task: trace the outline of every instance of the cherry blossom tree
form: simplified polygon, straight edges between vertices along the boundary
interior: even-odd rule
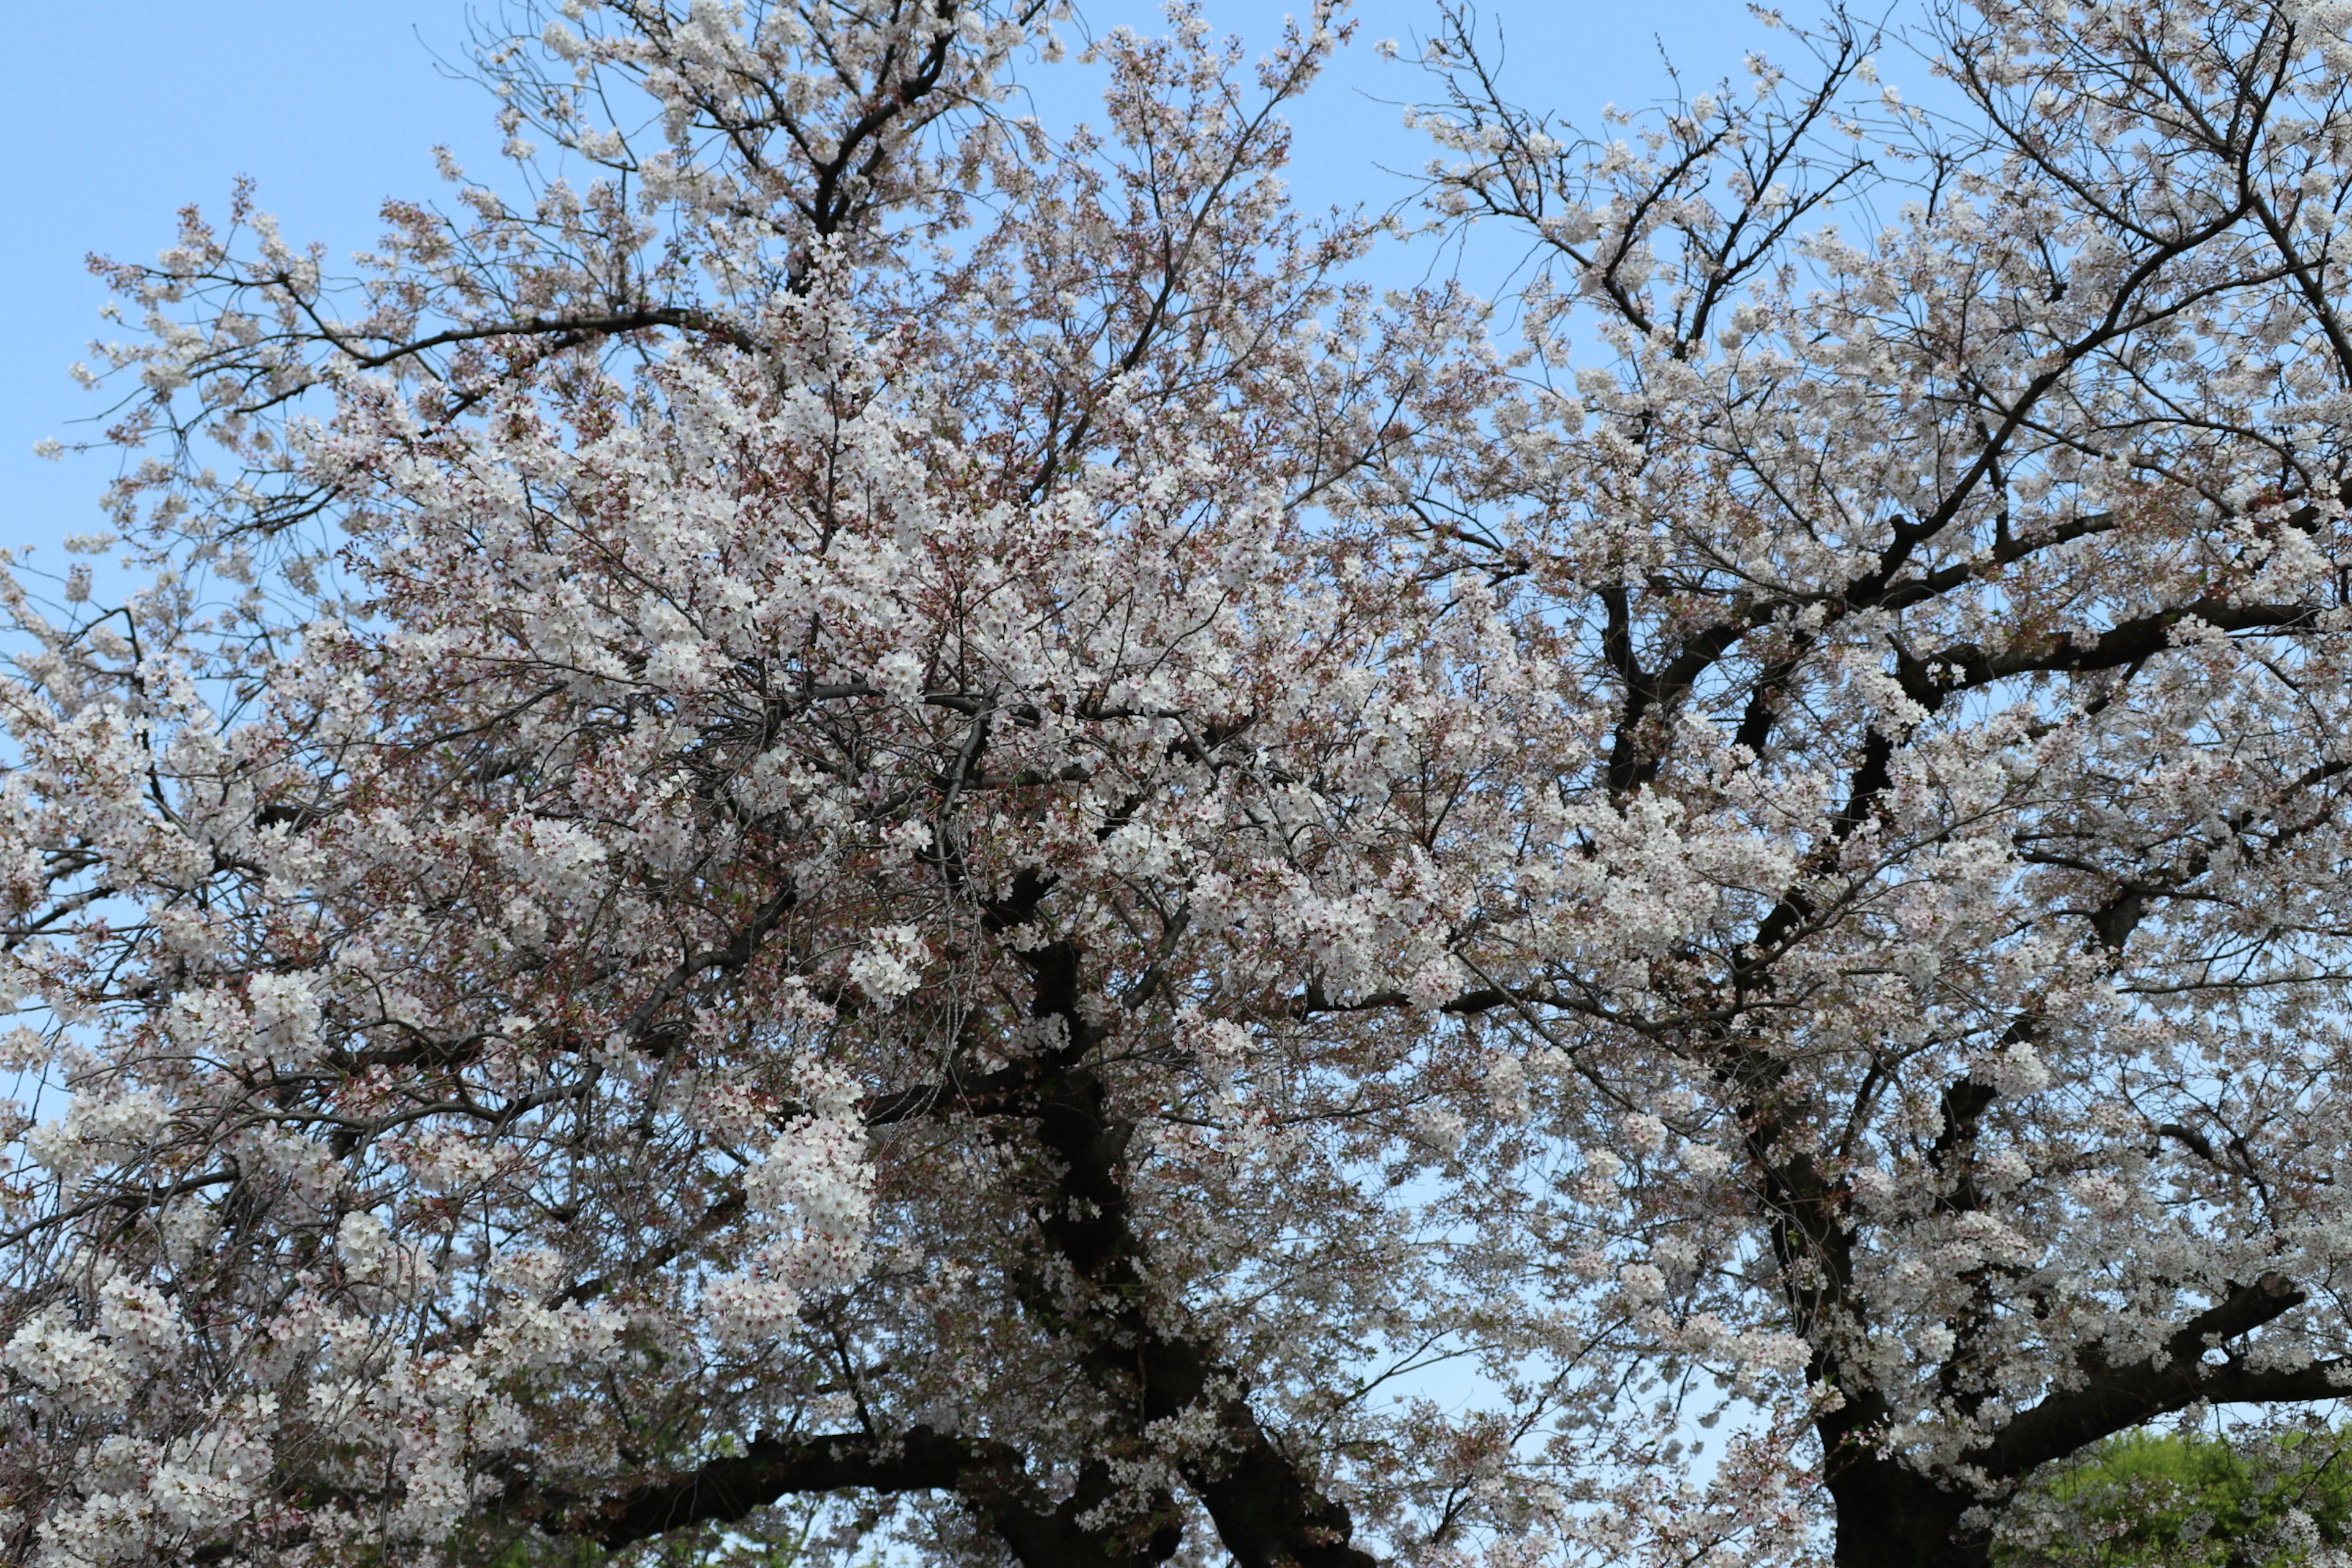
[[[136,587],[12,570],[5,933],[21,1081],[0,1208],[0,1537],[38,1565],[647,1561],[751,1551],[996,1563],[1983,1563],[2067,1529],[2050,1472],[2164,1415],[2228,1405],[2289,1426],[2346,1386],[2346,923],[2347,335],[2334,268],[2352,149],[2350,11],[2321,5],[1980,6],[1919,24],[1946,113],[1874,89],[1874,37],[1834,19],[1782,70],[1581,136],[1506,99],[1466,13],[1433,17],[1437,218],[1516,226],[1536,252],[1504,333],[1457,288],[1373,296],[1352,270],[1390,225],[1289,206],[1283,115],[1347,31],[1319,6],[1253,66],[1181,5],[1161,39],[1112,31],[1082,50],[1108,79],[1098,130],[1044,124],[1016,93],[1086,34],[1045,0],[612,1],[525,13],[480,48],[521,195],[450,167],[447,207],[398,203],[352,278],[284,241],[246,195],[147,265],[107,267],[126,316],[108,534]]]
[[[1801,88],[1759,59],[1753,91],[1696,96],[1587,140],[1508,101],[1460,13],[1429,51],[1449,85],[1428,121],[1450,153],[1437,177],[1450,209],[1517,225],[1540,258],[1525,306],[1528,388],[1496,407],[1503,437],[1426,518],[1448,561],[1491,574],[1607,714],[1561,789],[1609,809],[1575,847],[1614,881],[1612,896],[1564,900],[1558,882],[1521,883],[1506,918],[1465,944],[1585,1080],[1551,1134],[1587,1152],[1559,1214],[1664,1355],[1706,1362],[1724,1334],[1771,1322],[1803,1340],[1811,1439],[1843,1563],[1979,1563],[2023,1480],[2136,1424],[2226,1405],[2292,1425],[2352,1388],[2347,1315],[2345,813],[2351,322],[2343,312],[2352,11],[2303,5],[2026,5],[1992,3],[1935,12],[1914,37],[1943,108],[1929,115],[1875,81],[1874,40],[1844,25],[1806,40],[1814,71]]]
[[[344,287],[240,199],[225,235],[193,216],[158,264],[110,272],[146,332],[112,357],[143,388],[110,438],[147,452],[111,495],[119,536],[152,574],[123,605],[9,603],[32,647],[10,691],[10,983],[33,1020],[8,1048],[70,1102],[22,1134],[7,1203],[10,1554],[47,1563],[473,1559],[562,1537],[625,1549],[814,1492],[907,1503],[889,1526],[935,1554],[1143,1563],[1212,1531],[1252,1560],[1360,1560],[1327,1471],[1286,1430],[1393,1424],[1345,1394],[1372,1321],[1412,1318],[1411,1215],[1354,1186],[1356,1167],[1412,1136],[1426,1031],[1299,1014],[1299,976],[1351,993],[1399,971],[1437,1000],[1454,980],[1432,913],[1468,896],[1429,848],[1448,832],[1507,834],[1501,801],[1441,825],[1409,784],[1518,742],[1457,698],[1509,642],[1498,618],[1452,614],[1370,534],[1317,526],[1361,473],[1472,409],[1485,368],[1444,293],[1381,319],[1337,277],[1370,238],[1362,223],[1302,224],[1283,204],[1279,110],[1338,41],[1318,14],[1239,83],[1237,58],[1181,11],[1170,39],[1104,38],[1108,129],[1058,139],[1005,109],[1006,61],[1057,47],[1044,6],[893,5],[572,9],[481,55],[525,169],[541,136],[572,170],[519,207],[452,169],[453,209],[393,205],[384,247]]]

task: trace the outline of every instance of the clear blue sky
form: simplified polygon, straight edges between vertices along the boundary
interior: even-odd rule
[[[92,500],[110,470],[102,458],[41,462],[30,447],[103,406],[65,374],[106,326],[96,318],[104,293],[81,265],[89,251],[143,258],[169,240],[174,211],[191,200],[217,210],[236,175],[251,175],[291,240],[319,239],[340,254],[368,245],[385,195],[436,194],[429,147],[446,142],[478,173],[494,165],[486,95],[436,67],[435,57],[462,60],[468,17],[464,0],[58,0],[19,8],[12,31],[16,68],[0,104],[0,143],[18,150],[0,175],[10,235],[0,259],[0,544],[41,542],[95,526]],[[1661,44],[1694,87],[1736,69],[1745,49],[1789,41],[1759,27],[1739,0],[1654,0],[1601,5],[1585,0],[1487,0],[1483,14],[1507,27],[1513,95],[1594,121],[1603,102],[1646,103],[1664,88]],[[1412,168],[1425,154],[1393,109],[1365,95],[1403,100],[1423,90],[1417,72],[1374,58],[1371,41],[1427,30],[1434,0],[1360,0],[1361,38],[1326,85],[1297,109],[1299,195],[1315,203],[1391,200],[1403,187],[1376,167]],[[1278,0],[1204,0],[1211,23],[1261,43],[1290,6]],[[1084,7],[1094,26],[1156,20],[1153,0],[1120,0]]]

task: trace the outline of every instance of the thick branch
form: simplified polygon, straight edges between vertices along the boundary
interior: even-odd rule
[[[2206,1365],[2204,1356],[2225,1341],[2246,1334],[2304,1304],[2308,1294],[2278,1273],[2266,1273],[2250,1286],[2232,1286],[2220,1302],[2195,1316],[2168,1339],[2160,1354],[2119,1367],[2092,1361],[2084,1384],[2050,1396],[2013,1418],[1992,1440],[1967,1457],[1996,1479],[2015,1479],[2090,1444],[2198,1402],[2290,1402],[2343,1398],[2352,1387],[2345,1379],[2352,1364],[2331,1361],[2290,1370],[2256,1370],[2234,1356],[2221,1365]]]
[[[944,1435],[919,1426],[892,1443],[856,1434],[829,1435],[796,1440],[756,1439],[742,1455],[715,1459],[672,1481],[644,1486],[615,1498],[598,1511],[588,1530],[607,1548],[624,1546],[701,1522],[733,1523],[788,1495],[856,1489],[890,1492],[957,1489],[974,1468],[996,1468],[1011,1462],[1003,1447]]]
[[[953,1491],[982,1517],[1023,1568],[1145,1568],[1170,1556],[1177,1543],[1172,1531],[1162,1530],[1139,1542],[1079,1523],[1110,1491],[1109,1477],[1100,1465],[1089,1467],[1074,1495],[1055,1506],[1023,1477],[1020,1457],[1006,1443],[943,1435],[922,1425],[892,1440],[841,1433],[795,1440],[756,1439],[744,1454],[715,1459],[683,1477],[635,1489],[593,1510],[579,1531],[614,1549],[698,1524],[733,1524],[790,1495],[861,1490],[870,1492]]]

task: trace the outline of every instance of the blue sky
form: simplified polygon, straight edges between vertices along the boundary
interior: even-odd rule
[[[143,258],[169,240],[175,209],[192,201],[217,210],[237,175],[250,175],[289,237],[348,253],[375,237],[374,211],[386,195],[436,193],[429,148],[446,142],[478,174],[494,165],[487,95],[436,63],[463,60],[469,16],[461,0],[86,0],[21,8],[13,28],[18,68],[0,104],[0,139],[19,152],[0,172],[12,239],[0,255],[0,545],[47,542],[96,526],[93,500],[111,468],[103,457],[42,462],[30,450],[41,437],[68,437],[108,400],[79,390],[66,371],[101,331],[103,291],[82,266],[89,251]],[[1645,103],[1665,86],[1662,45],[1694,88],[1737,69],[1745,50],[1789,41],[1761,29],[1739,0],[1486,1],[1482,15],[1507,30],[1513,95],[1595,123],[1603,102]],[[1423,90],[1417,73],[1376,58],[1370,43],[1427,30],[1435,0],[1360,0],[1361,37],[1328,81],[1294,111],[1300,161],[1294,184],[1307,201],[1388,203],[1405,187],[1377,166],[1409,170],[1425,154],[1390,103]],[[1213,26],[1266,41],[1288,7],[1279,0],[1203,0]],[[1085,7],[1091,24],[1153,23],[1154,0],[1118,0]]]

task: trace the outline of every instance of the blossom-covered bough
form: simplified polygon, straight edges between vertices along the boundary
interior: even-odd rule
[[[68,1565],[668,1561],[753,1549],[1025,1564],[1751,1562],[1973,1563],[2065,1531],[2019,1483],[2115,1431],[2225,1403],[2292,1423],[2345,1388],[2347,932],[2347,325],[2337,313],[2352,16],[2254,4],[1956,11],[1921,32],[1956,110],[1929,121],[1874,92],[1867,37],[1833,25],[1814,62],[1582,142],[1502,99],[1465,18],[1440,19],[1439,209],[1522,226],[1544,258],[1507,353],[1457,289],[1373,297],[1349,277],[1381,226],[1286,205],[1282,113],[1340,38],[1318,9],[1250,73],[1181,8],[1166,40],[1106,36],[1103,129],[1052,132],[1009,89],[1075,25],[1042,3],[622,4],[562,5],[482,50],[529,202],[451,174],[452,210],[406,205],[348,283],[249,209],[110,278],[131,314],[110,551],[142,571],[121,604],[13,576],[4,932],[24,1094],[0,1204],[0,1553]]]

